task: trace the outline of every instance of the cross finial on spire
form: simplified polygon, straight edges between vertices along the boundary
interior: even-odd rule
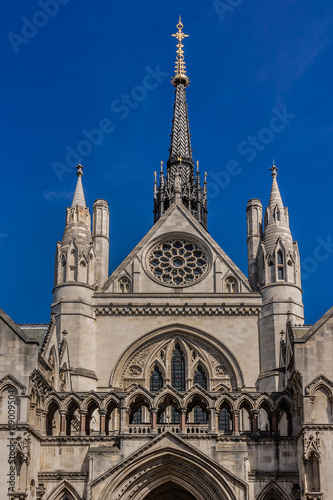
[[[278,168],[276,167],[274,163],[274,158],[273,160],[273,164],[270,170],[272,171],[272,174],[271,174],[273,178],[276,178],[277,176],[277,172]]]
[[[84,167],[80,164],[79,163],[76,167],[77,172],[77,176],[80,177],[84,176],[83,175],[83,169]]]
[[[177,25],[178,30],[179,31],[175,34],[170,35],[178,39],[177,52],[175,68],[175,75],[172,81],[173,85],[176,85],[177,81],[183,81],[187,87],[189,80],[186,74],[186,67],[184,59],[184,54],[182,40],[189,35],[183,33],[182,31],[183,27],[183,23],[181,21],[181,16],[179,16],[179,21]]]

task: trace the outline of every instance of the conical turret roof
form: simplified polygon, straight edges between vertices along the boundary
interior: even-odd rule
[[[291,250],[293,246],[293,241],[289,225],[288,209],[283,204],[277,181],[277,168],[274,164],[271,169],[272,171],[272,187],[268,206],[266,209],[265,219],[264,242],[266,251],[270,253],[274,251],[278,239],[280,239],[286,250]]]
[[[83,188],[82,182],[83,170],[83,166],[80,164],[76,167],[77,171],[77,177],[78,175],[77,183],[74,195],[72,202],[71,207],[75,207],[77,205],[81,207],[86,208],[86,203]]]

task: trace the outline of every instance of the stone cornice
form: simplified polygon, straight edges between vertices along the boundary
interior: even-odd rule
[[[96,307],[95,312],[96,316],[258,316],[260,311],[260,307],[250,306],[230,306],[210,304],[192,305],[185,304],[181,305],[168,304],[162,305],[153,305],[149,303],[145,304],[134,304],[130,303],[126,305],[120,304],[114,304],[112,303],[106,306],[100,306]]]
[[[52,481],[58,480],[62,481],[66,479],[70,479],[72,481],[74,480],[79,481],[86,480],[88,476],[88,472],[70,471],[52,471],[48,472],[39,472],[38,474],[38,478],[40,482],[45,481]]]

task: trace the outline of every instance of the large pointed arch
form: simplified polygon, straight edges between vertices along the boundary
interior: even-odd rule
[[[271,500],[271,498],[273,498],[277,500],[291,500],[291,497],[276,483],[275,482],[271,482],[264,488],[256,498],[256,500]]]
[[[48,500],[63,500],[63,498],[66,498],[65,495],[71,500],[81,500],[81,497],[82,498],[74,487],[69,483],[65,480],[53,489],[49,497],[48,496]]]
[[[199,451],[173,434],[166,432],[146,445],[122,462],[94,480],[90,484],[92,497],[97,500],[107,500],[111,498],[115,500],[145,500],[149,494],[161,485],[171,482],[183,488],[197,500],[237,500],[246,500],[248,493],[247,486],[244,482]]]
[[[182,339],[197,348],[205,352],[206,350],[215,355],[217,373],[224,368],[230,378],[230,383],[233,390],[243,388],[244,384],[244,377],[238,361],[234,355],[225,345],[209,334],[201,330],[181,324],[174,324],[154,330],[142,336],[131,344],[119,357],[111,374],[109,383],[111,387],[123,388],[123,379],[127,371],[131,369],[131,362],[138,374],[138,380],[142,378],[146,378],[146,372],[149,368],[153,359],[166,343],[173,342],[176,338]],[[220,375],[216,375],[216,381]]]

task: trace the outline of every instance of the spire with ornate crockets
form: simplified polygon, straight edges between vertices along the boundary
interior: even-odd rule
[[[175,71],[175,75],[172,80],[172,83],[175,88],[175,100],[172,124],[171,140],[168,159],[166,176],[164,175],[163,162],[161,162],[160,176],[158,185],[155,177],[154,190],[154,223],[161,217],[171,204],[181,201],[203,226],[207,229],[207,193],[206,174],[203,186],[201,186],[199,167],[198,162],[196,172],[194,174],[194,163],[192,155],[186,97],[186,88],[189,84],[184,58],[184,54],[182,40],[189,35],[182,33],[183,25],[180,17],[177,25],[178,33],[171,35],[178,39]]]

